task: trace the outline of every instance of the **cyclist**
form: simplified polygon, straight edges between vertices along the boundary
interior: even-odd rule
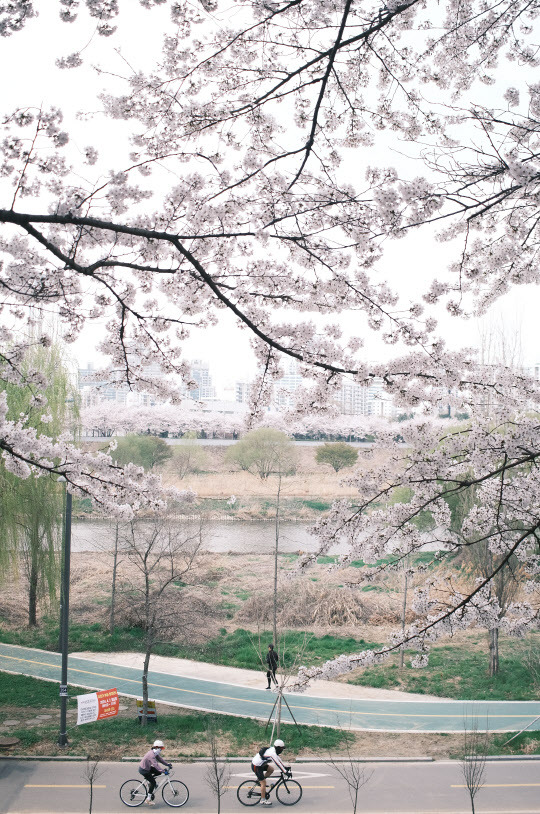
[[[172,764],[167,762],[161,757],[164,749],[164,743],[160,740],[155,740],[153,746],[143,757],[139,765],[139,773],[148,781],[149,791],[149,798],[145,801],[149,805],[155,805],[154,798],[154,792],[157,784],[155,778],[167,770],[159,768],[161,767],[157,764],[161,764],[169,769],[172,767]]]
[[[266,798],[266,780],[274,771],[273,763],[283,772],[290,772],[290,767],[286,767],[279,756],[283,751],[285,747],[283,740],[276,739],[273,746],[266,747],[262,747],[252,760],[251,767],[259,782],[261,789],[261,804],[268,806],[272,805],[271,801]]]

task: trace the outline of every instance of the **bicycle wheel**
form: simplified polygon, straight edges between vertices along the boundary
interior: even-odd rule
[[[143,804],[147,797],[147,787],[143,781],[136,779],[125,781],[120,788],[119,793],[121,799],[124,804],[131,807],[136,807]]]
[[[170,806],[175,807],[181,807],[188,801],[189,795],[189,791],[186,785],[182,781],[174,780],[170,780],[162,786],[162,796],[165,803]]]
[[[260,801],[261,797],[260,784],[255,780],[246,780],[237,787],[237,797],[240,802],[241,803],[246,806],[250,806],[257,805]]]
[[[302,788],[298,782],[289,779],[285,781],[276,788],[276,795],[279,802],[285,805],[294,805],[302,798]]]

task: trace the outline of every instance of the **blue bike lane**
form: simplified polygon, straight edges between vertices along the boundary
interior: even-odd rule
[[[540,702],[505,701],[393,700],[316,697],[285,692],[282,713],[282,722],[292,722],[291,713],[299,724],[327,726],[358,730],[396,732],[461,732],[466,724],[470,729],[472,719],[477,719],[479,729],[494,731],[517,731],[529,725],[540,713]],[[157,701],[193,709],[267,720],[271,714],[276,698],[275,694],[251,687],[161,672],[149,671],[149,695]],[[69,655],[68,684],[93,690],[116,688],[121,695],[140,697],[141,671],[134,667]],[[60,679],[60,654],[51,652],[0,643],[0,670],[56,681]],[[527,728],[540,730],[540,720]]]

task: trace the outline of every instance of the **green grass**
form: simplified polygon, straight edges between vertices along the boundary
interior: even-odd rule
[[[21,706],[38,708],[40,707],[59,706],[59,689],[57,683],[45,681],[21,675],[16,675],[0,672],[0,696],[2,700],[2,706]]]
[[[389,557],[379,559],[374,563],[366,564],[362,559],[354,560],[349,563],[349,567],[360,568],[374,568],[395,563],[397,561],[397,557]],[[430,564],[433,560],[433,553],[427,552],[423,552],[416,555],[412,558],[415,564]],[[339,561],[339,557],[335,555],[322,555],[317,558],[317,563],[323,565],[334,564]],[[436,562],[433,565],[434,568],[437,564]]]
[[[331,502],[322,500],[321,499],[317,500],[311,499],[313,500],[302,500],[302,505],[313,510],[318,511],[326,511],[331,507]]]
[[[268,645],[272,640],[272,632],[264,631],[257,635],[240,628],[230,633],[223,629],[218,636],[200,645],[186,645],[164,642],[157,642],[154,649],[156,654],[250,669],[261,669],[261,661],[256,650],[261,649],[264,658]],[[284,661],[286,666],[293,662],[295,653],[303,652],[302,663],[308,666],[321,663],[338,655],[376,647],[360,639],[330,636],[316,637],[301,631],[289,631],[283,634],[281,647],[284,651]],[[89,625],[71,624],[69,638],[71,652],[83,651],[104,652],[127,651],[140,651],[143,647],[143,632],[138,628],[118,629],[112,635],[99,623]],[[0,630],[0,641],[48,650],[57,650],[59,633],[57,623],[47,619],[40,629]],[[238,606],[225,600],[221,603],[225,609],[231,611]]]
[[[522,642],[501,640],[500,672],[494,677],[489,676],[486,637],[470,636],[471,646],[452,644],[434,647],[430,654],[428,667],[421,669],[410,668],[410,653],[406,653],[405,666],[401,672],[396,663],[367,669],[357,677],[350,682],[359,685],[393,689],[397,688],[410,692],[440,696],[460,700],[536,700],[539,695],[532,676],[522,658]],[[484,645],[481,650],[476,648],[477,644]]]
[[[244,497],[238,499],[232,506],[227,503],[227,499],[213,498],[201,498],[198,502],[199,509],[204,512],[210,512],[220,515],[226,515],[231,517],[242,516],[247,512],[253,518],[258,517],[267,519],[275,515],[275,500],[259,497]],[[322,499],[314,499],[282,498],[280,502],[280,512],[284,520],[298,519],[300,515],[305,514],[306,510],[314,515],[328,510],[332,502]]]
[[[223,600],[218,607],[225,613],[225,617],[228,619],[233,619],[237,610],[238,610],[239,606],[237,603],[232,602]]]
[[[361,568],[366,567],[371,568],[380,567],[384,565],[390,565],[398,561],[398,557],[392,556],[379,559],[374,563],[366,564],[362,559],[351,561],[350,566],[357,568]],[[416,565],[422,564],[431,565],[431,567],[435,567],[439,564],[434,558],[434,552],[420,552],[411,557],[412,562]],[[445,558],[445,565],[452,561],[450,558]]]
[[[151,729],[151,738],[158,737],[166,741],[175,741],[180,751],[192,754],[194,745],[206,742],[208,722],[211,716],[206,713],[199,712],[182,715],[160,715],[158,706],[158,721]],[[233,716],[215,715],[218,736],[228,738],[228,755],[245,754],[254,743],[266,743],[269,738],[269,732],[265,733],[265,723],[248,718],[240,718]],[[111,742],[125,747],[126,754],[130,754],[134,740],[141,739],[141,728],[137,721],[123,718],[106,722],[108,731],[103,726],[104,721],[85,725],[84,739],[91,739],[105,747]],[[327,729],[322,727],[302,727],[300,732],[292,725],[282,725],[282,736],[292,753],[315,742],[320,749],[328,749],[353,738],[344,731]]]
[[[69,747],[64,754],[107,754],[112,744],[126,755],[142,754],[149,738],[159,737],[175,745],[174,753],[194,755],[203,753],[210,714],[200,712],[181,714],[160,714],[158,703],[158,721],[146,730],[141,727],[135,717],[122,717],[80,726],[71,726],[69,732]],[[37,679],[0,672],[0,694],[4,705],[16,705],[24,715],[25,707],[42,707],[49,708],[58,706],[58,684]],[[259,745],[268,741],[269,735],[264,722],[224,715],[215,715],[218,736],[227,740],[227,751],[229,755],[248,754]],[[318,727],[301,727],[300,732],[292,725],[282,724],[282,735],[292,755],[303,747],[316,745],[318,749],[329,749],[354,740],[354,736],[342,730]],[[50,742],[50,754],[56,753],[56,740],[58,736],[58,721],[45,723],[35,728],[21,727],[9,732],[21,740],[20,750],[30,749],[39,743]],[[76,708],[72,701],[70,708]]]
[[[240,588],[233,591],[234,596],[235,596],[242,601],[246,601],[248,599],[252,596],[252,592],[248,590]]]
[[[507,732],[493,737],[492,746],[490,750],[492,754],[504,754],[509,753],[518,754],[522,753],[540,755],[540,731],[533,731],[531,732],[525,732],[517,736],[508,746],[504,746],[507,740],[512,737],[512,733]]]
[[[105,756],[110,754],[110,743],[126,756],[140,756],[146,751],[148,742],[157,737],[163,739],[168,745],[167,753],[173,761],[175,755],[196,757],[206,754],[207,727],[210,715],[203,713],[180,715],[160,715],[158,706],[158,721],[145,731],[135,719],[122,718],[87,724],[73,729],[68,733],[69,745],[61,754],[74,755],[88,754]],[[264,722],[216,714],[218,738],[227,740],[226,756],[234,756],[253,753],[262,744],[269,742],[270,734]],[[302,727],[300,733],[293,725],[281,724],[281,737],[287,742],[287,749],[290,756],[305,747],[329,750],[354,740],[354,736],[346,731],[320,727]],[[35,729],[22,728],[9,731],[22,742],[18,748],[22,752],[38,744],[51,743],[48,752],[52,754],[58,753],[56,742],[58,735],[58,725],[49,724]]]
[[[264,631],[257,635],[240,628],[230,633],[225,632],[199,647],[181,647],[181,657],[202,661],[250,669],[261,669],[262,665],[257,651],[260,649],[264,658],[268,645],[272,640],[272,632]],[[319,664],[342,653],[349,653],[376,646],[357,639],[331,636],[314,637],[310,634],[299,631],[288,631],[283,635],[280,647],[283,665],[290,666],[294,661],[295,653],[303,652],[302,663],[308,665]]]

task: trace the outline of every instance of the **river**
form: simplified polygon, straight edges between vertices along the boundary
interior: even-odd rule
[[[203,531],[204,549],[213,552],[254,553],[272,553],[275,543],[275,527],[272,521],[224,521],[216,520],[208,523]],[[77,552],[113,549],[116,525],[109,521],[79,520],[72,523],[72,551]],[[312,552],[317,550],[318,544],[317,538],[310,534],[308,524],[297,522],[282,522],[280,526],[280,539],[279,550],[283,553]],[[188,534],[196,531],[196,523],[189,521],[176,521]],[[345,545],[336,545],[330,553],[340,553],[345,551]]]

